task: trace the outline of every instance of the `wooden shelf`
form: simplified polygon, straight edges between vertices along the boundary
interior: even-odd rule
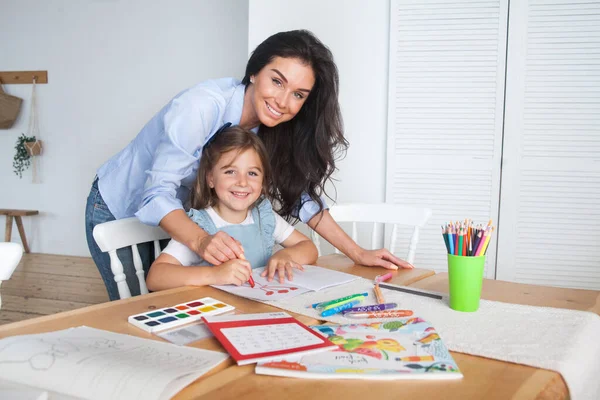
[[[48,76],[47,71],[0,71],[0,83],[5,84],[33,84],[33,78],[36,77],[36,84],[44,84],[48,83]]]

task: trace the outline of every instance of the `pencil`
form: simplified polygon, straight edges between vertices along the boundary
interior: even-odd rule
[[[472,256],[476,256],[477,255],[476,253],[479,245],[482,240],[482,232],[480,229],[477,234],[473,243]]]
[[[482,251],[484,243],[488,240],[488,236],[489,236],[487,229],[486,229],[483,234],[483,235],[480,240],[476,251],[475,256],[479,256],[482,255]]]
[[[378,303],[380,304],[384,304],[385,302],[385,300],[379,286],[379,283],[376,283],[374,287],[374,292]]]
[[[414,290],[389,284],[381,284],[381,287],[392,290],[408,293],[423,296],[442,300],[443,298],[441,295]]]
[[[457,255],[459,254],[458,247],[459,249],[458,238],[458,232],[454,229],[453,228],[454,244],[455,248],[454,249],[454,254]]]
[[[491,239],[491,235],[494,230],[494,227],[492,227],[490,231],[488,236],[487,237],[485,242],[484,243],[483,248],[480,255],[485,255],[490,241]]]
[[[445,245],[448,253],[450,252],[449,242],[447,233],[446,232],[445,228],[442,224],[442,233]]]
[[[255,287],[255,281],[253,280],[252,273],[251,273],[248,281],[252,289],[253,288]],[[246,259],[243,253],[240,255],[240,259],[246,260]]]

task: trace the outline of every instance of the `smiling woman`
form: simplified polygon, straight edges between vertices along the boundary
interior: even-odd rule
[[[91,254],[103,278],[111,300],[119,298],[107,254],[101,253],[92,236],[93,226],[107,221],[135,216],[148,225],[159,225],[176,240],[211,264],[218,265],[241,258],[245,251],[232,236],[223,233],[209,234],[190,219],[183,206],[188,199],[205,146],[225,122],[256,131],[264,143],[273,175],[273,184],[266,195],[275,202],[278,214],[290,222],[300,220],[307,224],[358,264],[394,269],[411,266],[385,250],[366,250],[358,246],[332,219],[323,198],[325,184],[335,170],[335,159],[346,150],[348,144],[344,137],[338,97],[338,72],[330,50],[309,31],[299,30],[274,34],[259,45],[248,59],[244,79],[225,78],[203,82],[180,93],[152,118],[129,145],[99,168],[91,189],[86,208],[86,233]],[[133,279],[127,283],[135,295],[137,285],[132,260],[123,259],[125,274]],[[150,247],[138,246],[145,268],[152,260]],[[277,272],[282,280],[287,270],[275,256],[269,261],[278,265]]]
[[[257,126],[259,121],[268,127],[273,127],[279,124],[290,120],[296,116],[304,104],[315,82],[314,74],[312,68],[300,59],[276,57],[258,73],[250,78],[250,85],[246,93],[246,98],[250,100],[249,112],[254,112],[254,122],[247,124]],[[245,122],[243,115],[242,120],[242,126]]]

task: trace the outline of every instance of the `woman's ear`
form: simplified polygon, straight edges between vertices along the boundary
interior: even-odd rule
[[[214,180],[212,174],[212,172],[208,172],[206,175],[206,180],[208,185],[212,190],[214,187]]]

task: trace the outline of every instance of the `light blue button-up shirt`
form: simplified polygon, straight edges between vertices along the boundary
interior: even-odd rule
[[[231,78],[225,78],[203,82],[182,92],[173,99],[150,120],[136,137],[125,148],[102,165],[97,172],[100,193],[114,216],[118,219],[136,216],[144,223],[157,226],[164,216],[174,210],[183,209],[183,204],[188,198],[195,180],[200,158],[204,144],[224,123],[230,122],[234,125],[239,124],[242,112],[245,86],[238,80]],[[319,210],[318,204],[310,200],[307,194],[303,193],[301,200],[302,207],[298,214],[300,220],[307,223]]]

